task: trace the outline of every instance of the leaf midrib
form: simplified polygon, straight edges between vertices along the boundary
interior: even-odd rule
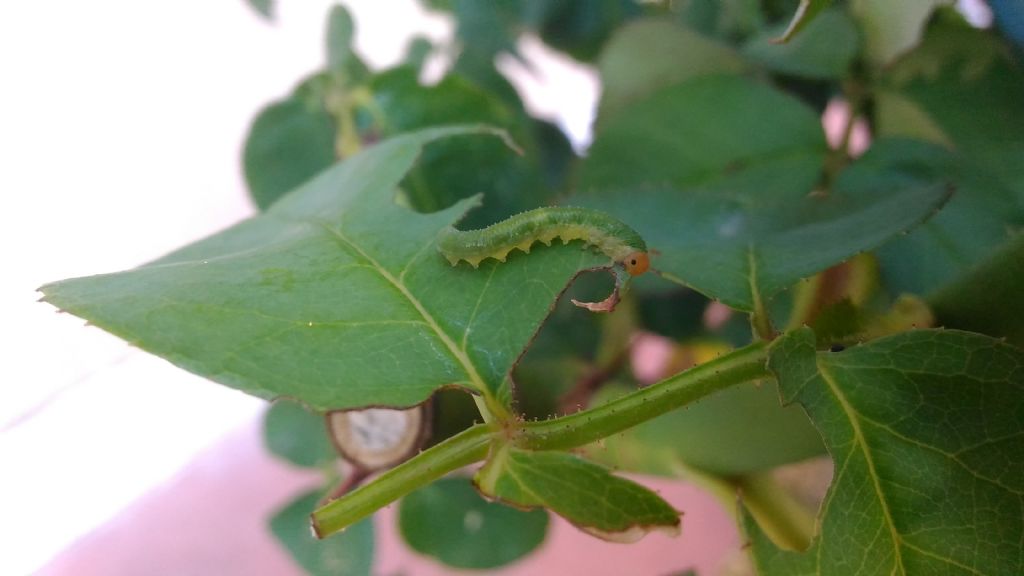
[[[896,529],[888,503],[883,493],[871,453],[868,449],[866,439],[861,428],[857,413],[839,387],[834,377],[816,356],[815,361],[819,373],[839,404],[851,425],[854,435],[854,444],[860,447],[869,471],[872,485],[882,509],[884,520],[889,530],[896,562],[896,567],[900,574],[907,575],[902,559],[901,549],[902,539]],[[817,570],[820,574],[820,555]]]
[[[435,333],[470,379],[470,383],[482,394],[489,396],[489,392],[482,378],[466,354],[456,344],[448,334],[444,331],[433,317],[402,281],[396,278],[382,266],[371,256],[364,251],[355,243],[344,235],[341,230],[328,226],[323,226],[323,228],[348,247],[367,263],[383,278],[395,287],[399,292],[417,311],[431,330]]]
[[[515,469],[517,464],[523,470],[533,467],[533,474],[553,483],[567,485],[573,488],[573,483],[560,476],[545,473],[542,465],[539,470],[534,463],[520,461],[516,462],[514,454],[509,453],[509,461],[512,465],[506,466],[505,470],[520,486],[522,490],[531,496],[547,508],[555,509],[550,504],[548,499],[543,497],[529,487],[522,477]],[[576,489],[590,494],[623,517],[629,519],[634,517],[632,510],[623,508],[605,497],[591,490],[575,485]],[[606,528],[612,533],[621,533],[635,527],[647,530],[647,525],[633,519],[625,528]],[[606,529],[593,524],[586,524],[573,520],[569,520],[575,525],[585,528],[594,528],[600,530]],[[609,477],[614,481],[614,475]]]
[[[993,479],[982,475],[972,469],[954,455],[920,442],[897,432],[893,428],[865,416],[849,404],[844,404],[844,410],[849,407],[851,420],[858,419],[877,427],[899,439],[922,449],[937,453],[955,462],[971,475],[978,479],[994,485],[1015,495],[1021,495],[1019,491],[1014,490]],[[909,548],[921,554],[960,568],[972,574],[981,576],[984,574],[975,569],[946,556],[941,555],[911,543],[897,533],[895,533],[899,545]]]
[[[748,244],[747,253],[747,261],[748,267],[747,276],[751,299],[751,303],[753,307],[753,312],[762,315],[766,314],[759,286],[757,259],[755,244],[752,242]]]

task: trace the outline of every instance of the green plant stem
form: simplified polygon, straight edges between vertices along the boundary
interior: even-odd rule
[[[755,338],[768,341],[772,340],[776,336],[770,319],[760,293],[757,282],[757,274],[758,264],[752,244],[748,249],[747,254],[749,270],[749,281],[750,291],[753,301],[754,308],[750,316],[750,321]]]
[[[319,539],[342,530],[393,501],[443,476],[449,472],[483,459],[487,454],[492,428],[484,424],[478,424],[424,451],[407,461],[385,472],[372,481],[314,511],[311,518],[314,532]]]
[[[815,518],[814,513],[778,484],[771,471],[756,472],[732,477],[721,476],[689,466],[676,457],[668,463],[676,477],[692,483],[714,496],[726,510],[736,509],[738,497],[775,545],[787,550],[802,551],[809,547],[815,531]]]
[[[601,439],[656,417],[725,388],[751,380],[770,376],[766,366],[769,343],[757,342],[748,346],[597,407],[570,415],[541,422],[523,422],[512,420],[498,420],[503,425],[479,424],[419,454],[381,475],[373,481],[318,509],[312,515],[313,528],[318,537],[324,537],[341,530],[384,506],[450,472],[486,458],[491,442],[511,443],[523,449],[546,450],[575,448]]]
[[[489,396],[485,397],[481,395],[474,394],[472,397],[477,408],[484,422],[488,424],[492,424],[496,421],[504,421],[512,418],[511,414],[496,400]]]
[[[353,111],[353,105],[345,90],[343,80],[334,78],[325,101],[326,108],[332,113],[337,124],[337,133],[335,145],[335,152],[337,157],[343,159],[355,155],[361,150],[362,146],[356,126]]]
[[[517,447],[535,450],[569,449],[585,445],[622,431],[721,390],[743,382],[770,376],[766,366],[768,342],[756,342],[748,346],[670,377],[657,383],[594,408],[562,417],[544,421],[524,423],[514,436],[513,441]]]
[[[734,480],[744,504],[768,536],[780,547],[787,550],[802,551],[809,547],[815,531],[815,517],[813,512],[802,505],[791,495],[780,487],[770,472],[745,475]]]
[[[755,304],[755,309],[750,315],[750,320],[754,336],[760,340],[767,341],[774,339],[776,335],[766,310],[758,295]]]
[[[793,308],[785,330],[794,330],[808,323],[814,313],[818,300],[819,289],[821,288],[823,277],[821,272],[799,283],[795,290],[793,301]]]

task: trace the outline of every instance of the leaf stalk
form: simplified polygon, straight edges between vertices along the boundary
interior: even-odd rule
[[[514,445],[519,448],[533,450],[561,450],[579,447],[612,435],[734,385],[772,376],[765,366],[770,343],[759,341],[607,403],[581,412],[540,422],[504,421],[502,428],[489,424],[478,424],[426,450],[386,472],[371,482],[316,510],[311,517],[314,533],[321,538],[340,531],[384,506],[450,472],[484,459],[493,443]]]

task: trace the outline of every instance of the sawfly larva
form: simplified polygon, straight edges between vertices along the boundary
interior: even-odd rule
[[[632,277],[642,274],[649,269],[649,258],[645,242],[637,232],[622,222],[602,212],[578,207],[554,207],[535,209],[518,214],[483,229],[460,231],[451,226],[444,228],[438,236],[438,248],[453,266],[464,260],[476,268],[484,259],[491,258],[504,262],[511,251],[517,248],[528,253],[535,242],[541,242],[549,246],[554,239],[559,238],[565,243],[579,239],[608,255],[615,263],[622,265]]]
[[[571,300],[575,305],[597,312],[609,312],[613,310],[630,278],[645,273],[650,265],[646,244],[640,235],[626,224],[602,212],[578,207],[553,207],[537,209],[521,213],[483,229],[460,231],[451,226],[442,229],[437,240],[438,248],[453,266],[464,260],[476,268],[482,260],[492,258],[504,262],[511,251],[517,248],[528,254],[535,241],[549,245],[558,237],[566,244],[574,240],[581,240],[588,245],[595,247],[614,261],[615,287],[612,294],[603,301],[594,303]]]

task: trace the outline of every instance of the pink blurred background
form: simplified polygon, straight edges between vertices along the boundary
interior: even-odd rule
[[[185,469],[137,501],[110,521],[57,556],[39,574],[51,576],[98,574],[108,575],[165,574],[263,574],[286,575],[302,573],[270,533],[265,520],[299,493],[320,486],[318,474],[292,469],[270,458],[261,448],[258,427],[255,423],[237,429],[189,463]],[[697,489],[680,483],[646,478],[640,480],[655,489],[675,507],[684,511],[682,536],[673,539],[657,532],[632,545],[607,543],[586,535],[560,519],[551,523],[547,540],[536,553],[500,571],[487,570],[487,574],[520,575],[579,573],[598,575],[667,574],[694,567],[701,574],[715,574],[726,556],[740,550],[732,519],[724,510]],[[395,505],[375,515],[377,553],[373,574],[404,574],[412,576],[438,576],[458,571],[412,552],[400,540],[396,532]]]

